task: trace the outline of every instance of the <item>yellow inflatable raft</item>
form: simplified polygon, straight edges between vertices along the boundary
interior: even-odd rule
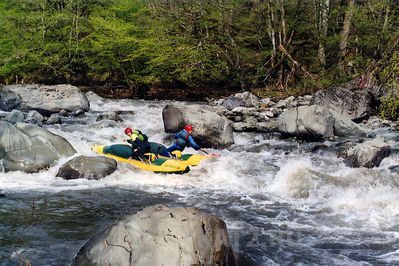
[[[95,145],[91,147],[92,150],[98,153],[107,157],[113,158],[121,162],[127,163],[144,170],[151,171],[156,172],[154,173],[182,174],[186,173],[190,171],[188,164],[181,160],[175,160],[168,158],[153,158],[156,156],[149,156],[153,159],[146,162],[141,161],[129,158],[125,158],[109,153],[107,148],[111,148],[116,146],[120,148],[122,146],[127,146],[122,144],[122,145],[117,144],[109,146],[99,145]],[[105,152],[103,151],[106,146]]]
[[[179,151],[173,151],[172,154],[174,154],[177,158],[177,160],[189,166],[194,166],[198,165],[201,161],[205,159],[209,159],[214,158],[213,156],[197,154],[183,154]],[[160,156],[160,158],[171,159],[173,158],[168,157]]]

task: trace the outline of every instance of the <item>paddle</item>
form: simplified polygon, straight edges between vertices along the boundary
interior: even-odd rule
[[[217,157],[222,156],[220,154],[210,153],[202,149],[199,149],[206,154],[214,157]]]

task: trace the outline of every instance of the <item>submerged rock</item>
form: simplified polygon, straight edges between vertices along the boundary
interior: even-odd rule
[[[46,123],[50,125],[56,124],[60,124],[62,123],[61,118],[59,114],[53,114],[47,119]]]
[[[79,252],[75,258],[73,265],[77,266],[84,265],[190,265],[238,265],[230,244],[225,223],[216,216],[203,213],[193,208],[168,208],[161,205],[146,208],[115,223],[103,231],[93,236]]]
[[[106,112],[104,112],[99,115],[96,120],[97,121],[105,120],[109,120],[119,122],[123,122],[123,120],[117,113],[110,111]]]
[[[60,168],[58,172],[57,177],[61,177],[68,180],[73,179],[83,178],[91,180],[92,179],[98,180],[112,173],[116,170],[117,166],[117,161],[111,158],[100,156],[79,156],[74,158],[66,163]]]
[[[363,142],[347,150],[344,155],[345,158],[349,159],[354,167],[365,167],[369,168],[378,167],[381,161],[391,153],[391,147],[387,144],[382,136],[377,136],[375,139]]]

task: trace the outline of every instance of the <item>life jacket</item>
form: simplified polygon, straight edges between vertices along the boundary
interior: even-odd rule
[[[183,148],[187,146],[187,140],[190,135],[187,131],[183,130],[178,133],[178,137],[176,141],[176,143],[179,147]]]
[[[139,130],[133,130],[132,133],[133,134],[137,135],[141,141],[148,141],[148,138],[146,134],[144,134]]]

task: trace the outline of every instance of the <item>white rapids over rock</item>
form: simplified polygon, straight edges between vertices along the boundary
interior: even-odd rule
[[[0,200],[0,213],[12,216],[13,209],[18,209],[19,195],[24,199],[25,205],[29,205],[28,192],[40,199],[48,197],[57,201],[53,207],[60,211],[65,207],[73,214],[82,207],[82,200],[99,212],[105,211],[96,221],[89,225],[76,219],[72,230],[78,234],[80,225],[85,237],[71,236],[57,237],[50,233],[63,228],[50,228],[40,219],[34,229],[47,231],[45,238],[51,239],[68,254],[61,262],[57,260],[58,253],[42,239],[39,244],[18,244],[33,264],[70,264],[74,256],[89,238],[84,230],[93,233],[132,212],[121,208],[144,207],[154,200],[166,206],[189,206],[216,215],[225,221],[230,235],[230,241],[235,251],[243,254],[257,265],[277,264],[394,264],[399,262],[399,174],[389,168],[398,165],[399,158],[398,153],[393,153],[382,161],[379,167],[371,169],[350,167],[333,152],[307,152],[303,144],[276,139],[267,135],[248,133],[234,133],[235,143],[230,149],[208,151],[222,155],[220,157],[202,162],[185,175],[161,175],[136,169],[129,165],[119,163],[116,171],[101,180],[66,180],[56,177],[59,167],[72,158],[62,158],[46,171],[30,174],[19,172],[0,172],[0,191],[7,196]],[[169,101],[146,101],[95,99],[89,97],[91,109],[85,116],[65,119],[62,124],[46,126],[48,130],[67,139],[80,155],[95,156],[89,147],[94,144],[108,145],[121,142],[124,137],[124,128],[128,126],[146,133],[151,141],[171,145],[170,134],[163,133],[162,110],[166,104],[183,104]],[[96,122],[98,116],[105,111],[117,111],[123,122],[103,120]],[[12,265],[16,258],[5,249],[0,249],[0,261],[6,261],[4,265]],[[0,235],[8,228],[0,217]],[[15,203],[3,204],[9,195],[16,198]],[[185,153],[196,153],[190,147]],[[67,199],[70,206],[60,204]],[[107,219],[107,212],[113,213]],[[116,215],[114,209],[120,210]]]

